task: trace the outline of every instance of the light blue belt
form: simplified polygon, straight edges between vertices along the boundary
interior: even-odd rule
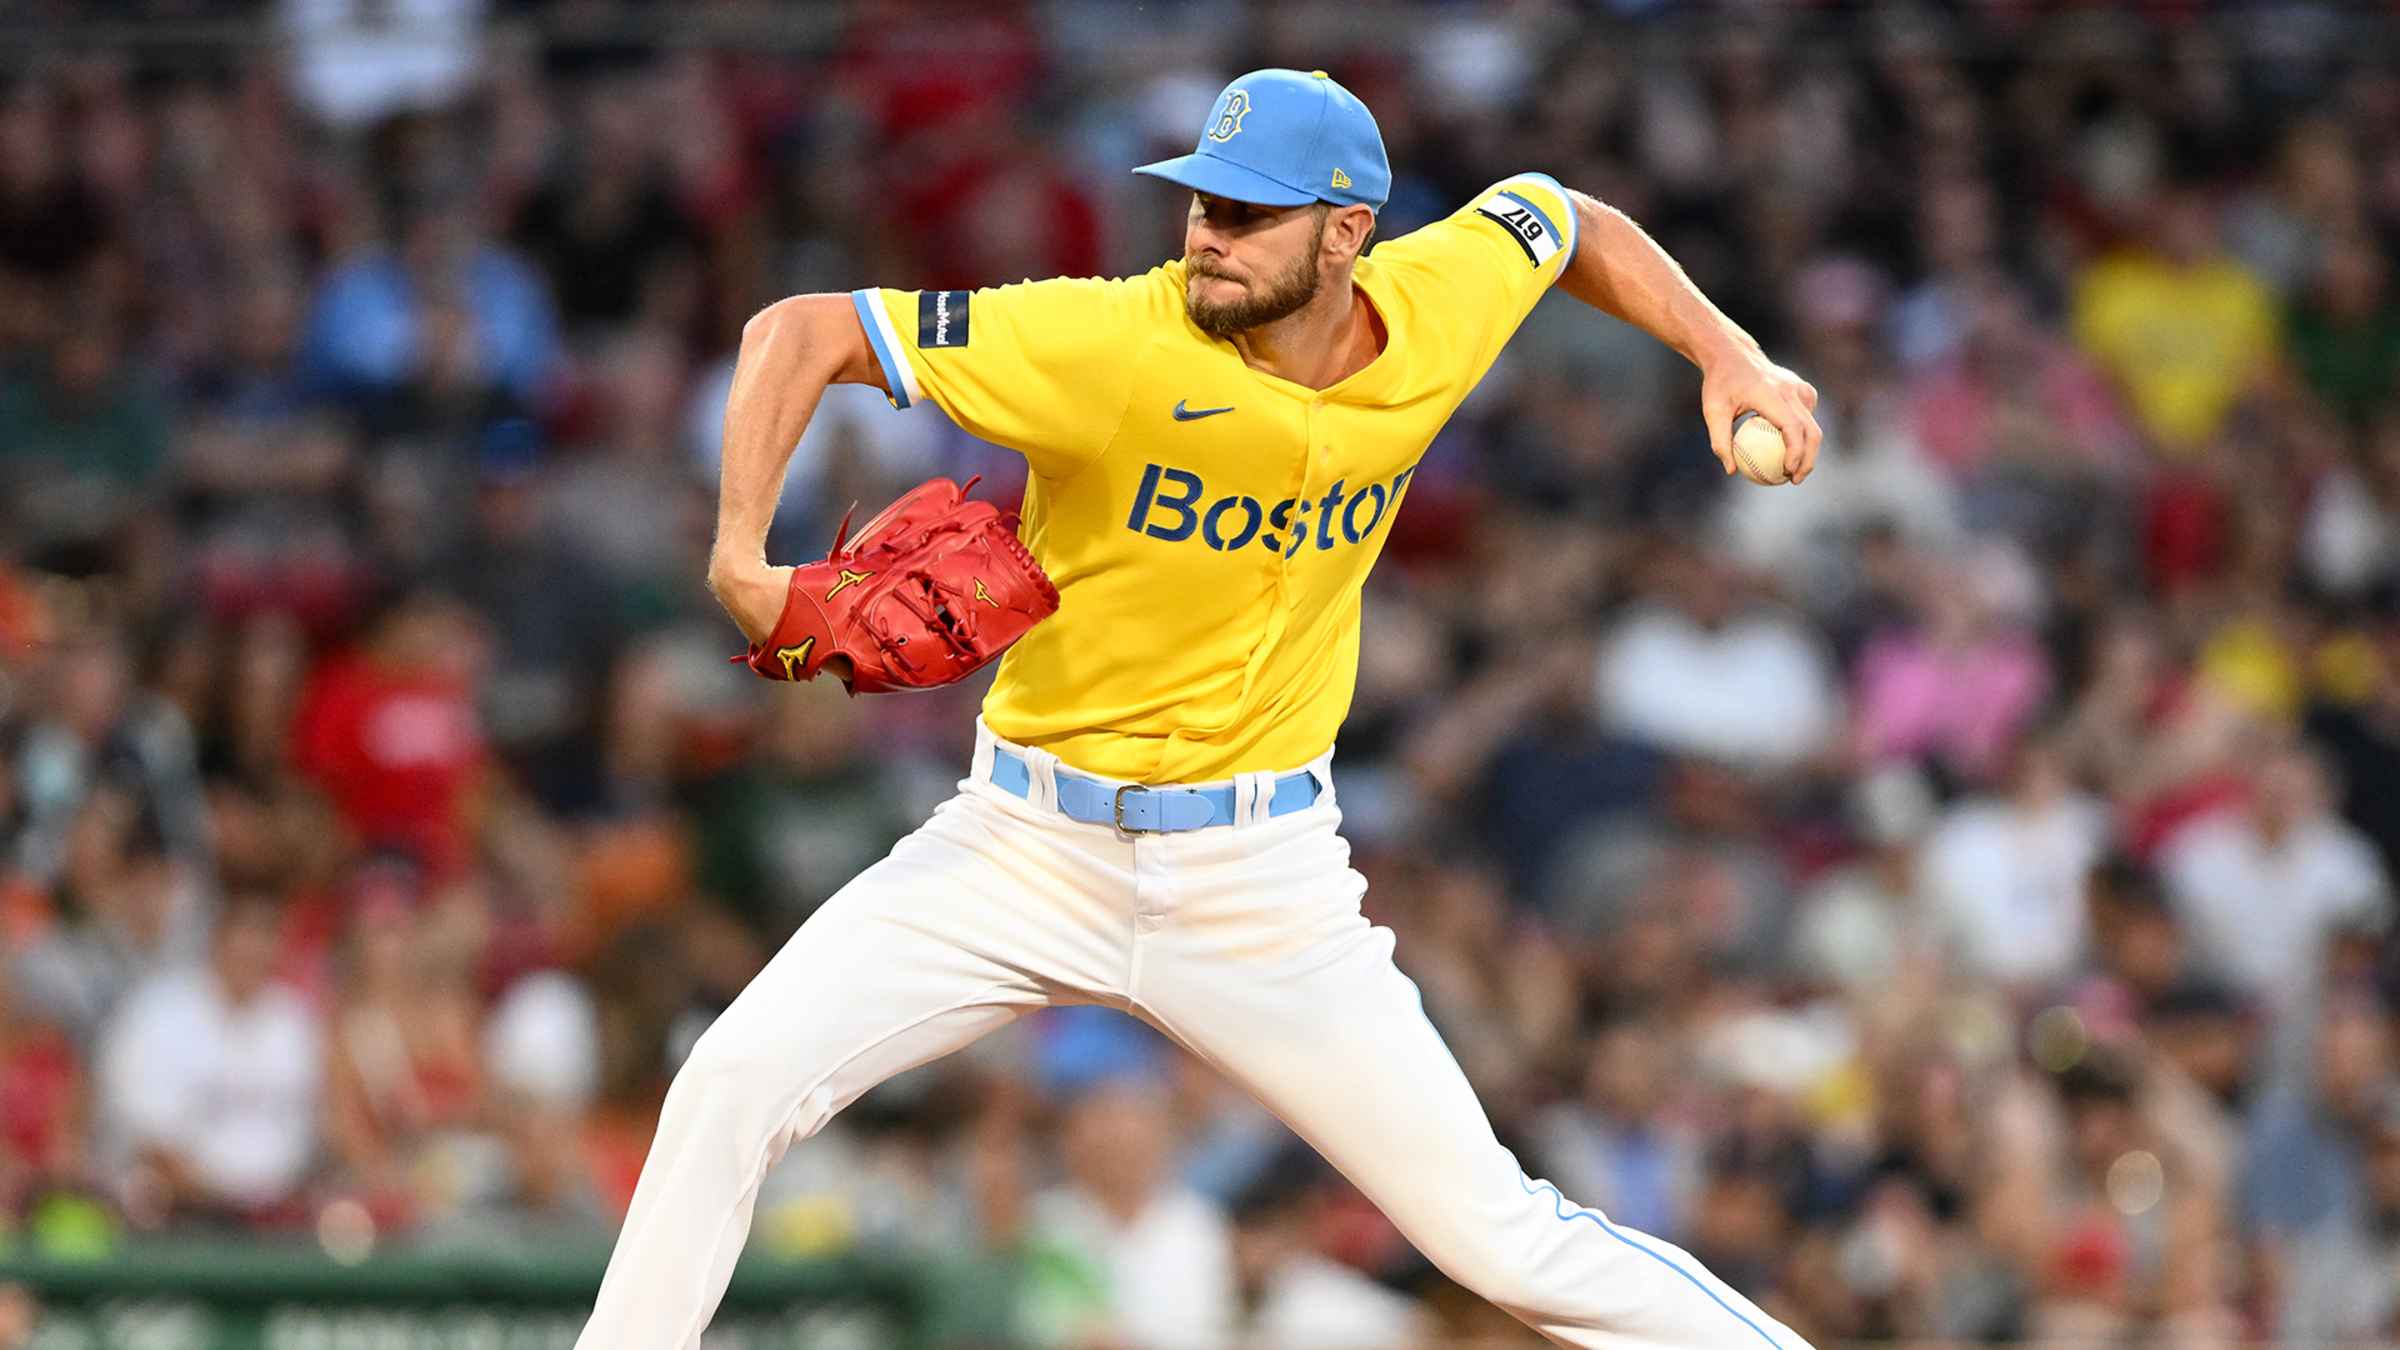
[[[1126,833],[1180,832],[1235,823],[1235,789],[1230,785],[1207,788],[1150,787],[1112,784],[1059,769],[1054,774],[1058,810],[1082,823],[1110,825]],[[1276,778],[1265,814],[1274,818],[1313,806],[1321,790],[1315,774],[1301,769]],[[1031,800],[1031,771],[1024,757],[1006,748],[995,746],[990,781],[997,787]]]

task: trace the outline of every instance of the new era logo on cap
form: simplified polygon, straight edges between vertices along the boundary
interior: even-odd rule
[[[1201,193],[1267,206],[1296,206],[1318,201],[1339,205],[1362,204],[1379,210],[1389,196],[1391,177],[1387,155],[1375,120],[1362,101],[1324,72],[1269,69],[1246,74],[1229,84],[1215,102],[1191,154],[1140,166],[1135,172],[1167,179]]]

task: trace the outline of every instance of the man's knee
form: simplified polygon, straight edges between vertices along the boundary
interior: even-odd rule
[[[670,1086],[665,1110],[675,1116],[707,1118],[747,1134],[773,1132],[779,1145],[809,1133],[822,1124],[821,1113],[803,1107],[823,1094],[818,1087],[825,1074],[805,1063],[792,1048],[747,1035],[730,1011],[698,1038]]]

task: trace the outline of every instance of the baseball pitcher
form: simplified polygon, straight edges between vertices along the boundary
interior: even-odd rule
[[[972,291],[797,296],[768,307],[746,326],[728,406],[712,590],[752,642],[746,661],[775,680],[834,674],[857,692],[946,684],[1004,652],[957,795],[814,915],[698,1042],[676,1080],[581,1346],[586,1350],[692,1350],[724,1291],[768,1166],[872,1086],[1046,1005],[1104,1003],[1143,1019],[1253,1093],[1351,1179],[1445,1273],[1563,1345],[1613,1350],[1804,1345],[1800,1339],[1673,1245],[1621,1226],[1524,1172],[1502,1144],[1393,957],[1394,935],[1361,917],[1364,884],[1341,837],[1331,748],[1353,693],[1364,585],[1426,448],[1550,286],[1666,341],[1703,371],[1703,416],[1728,473],[1734,418],[1753,410],[1782,431],[1792,480],[1808,475],[1819,444],[1812,387],[1765,357],[1627,217],[1536,172],[1502,179],[1444,220],[1368,250],[1391,175],[1370,110],[1326,73],[1262,69],[1226,87],[1189,154],[1139,168],[1192,193],[1182,257],[1125,280],[1053,279]],[[788,457],[832,382],[875,384],[899,410],[924,402],[1030,462],[1020,520],[940,479],[917,489],[807,568],[771,567],[762,552]]]

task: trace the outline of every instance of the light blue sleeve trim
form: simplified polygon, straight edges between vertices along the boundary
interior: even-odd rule
[[[1535,180],[1557,193],[1566,211],[1565,250],[1566,260],[1561,265],[1561,271],[1572,264],[1575,250],[1579,241],[1579,219],[1576,213],[1572,196],[1553,176],[1537,172],[1520,173],[1517,178]],[[1536,214],[1547,220],[1546,214],[1535,207]]]
[[[876,288],[861,288],[851,292],[851,299],[871,348],[885,379],[888,397],[896,409],[906,409],[912,405],[915,382],[913,372],[906,364],[906,356],[895,350],[896,342],[888,317],[879,300]]]

